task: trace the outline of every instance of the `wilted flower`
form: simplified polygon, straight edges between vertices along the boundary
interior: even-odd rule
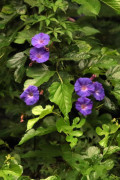
[[[78,100],[76,102],[75,106],[78,111],[85,116],[89,114],[91,114],[93,105],[93,103],[90,99],[85,97],[80,97],[82,98],[78,98]]]
[[[39,91],[37,87],[35,86],[30,85],[26,90],[25,88],[25,90],[20,96],[21,99],[28,105],[32,105],[36,103],[39,99]]]
[[[95,88],[94,87],[93,82],[88,78],[80,78],[76,80],[75,85],[74,87],[77,94],[78,95],[84,97],[89,96],[93,93]]]
[[[95,99],[99,101],[103,100],[105,95],[104,90],[104,89],[101,83],[97,82],[94,82],[93,84],[95,89],[93,95]]]
[[[48,45],[48,44],[50,40],[50,36],[48,34],[40,33],[38,34],[37,34],[33,37],[31,42],[34,47],[39,48],[43,47],[47,45]]]
[[[41,63],[46,62],[49,58],[49,52],[47,51],[43,48],[37,48],[33,47],[30,51],[30,59],[33,61],[37,61],[35,62]]]

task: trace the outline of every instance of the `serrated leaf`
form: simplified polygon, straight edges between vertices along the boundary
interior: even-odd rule
[[[32,119],[28,120],[27,126],[27,130],[30,130],[34,125],[34,124],[47,115],[51,113],[52,113],[54,106],[46,105],[45,109],[44,110],[42,106],[36,106],[32,109],[32,113],[35,115],[39,115],[39,117],[37,118]]]
[[[58,105],[61,111],[64,115],[64,116],[68,116],[68,114],[71,110],[72,106],[72,95],[74,88],[75,87],[68,82],[70,81],[66,81],[62,83],[59,82],[55,82],[50,86],[48,92],[49,90],[50,95],[49,96],[50,101],[53,102]]]

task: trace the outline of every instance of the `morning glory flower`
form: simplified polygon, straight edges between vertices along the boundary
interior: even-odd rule
[[[36,103],[39,99],[39,91],[37,87],[32,85],[31,85],[26,89],[25,90],[20,96],[20,97],[26,104],[27,105],[32,105]]]
[[[77,79],[75,83],[74,88],[77,94],[78,95],[83,97],[90,96],[92,94],[93,94],[95,88],[92,81],[91,82],[90,78],[81,78]]]
[[[83,97],[82,97],[78,98],[78,100],[76,102],[75,106],[78,111],[85,116],[91,114],[93,105],[93,103],[89,98]]]
[[[99,101],[103,100],[105,95],[104,90],[104,89],[101,83],[97,82],[94,82],[93,84],[95,89],[93,95],[95,99]]]
[[[37,34],[33,37],[32,38],[31,43],[34,47],[39,48],[43,47],[47,45],[48,45],[48,44],[50,40],[50,36],[48,34],[40,33],[38,34]]]
[[[37,61],[35,62],[41,63],[46,62],[49,58],[49,52],[44,49],[46,48],[37,48],[33,47],[32,49],[31,47],[30,54],[30,59],[33,61]]]

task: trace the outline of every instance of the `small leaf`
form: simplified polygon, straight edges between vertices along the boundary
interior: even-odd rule
[[[109,136],[105,136],[99,143],[101,146],[106,147],[107,147],[107,143],[108,143]]]
[[[44,110],[42,106],[36,106],[32,109],[32,113],[35,115],[39,115],[39,117],[37,118],[32,119],[28,120],[27,126],[27,130],[29,130],[33,127],[36,122],[38,122],[38,120],[42,119],[42,118],[51,113],[52,113],[54,106],[46,105],[46,106]]]

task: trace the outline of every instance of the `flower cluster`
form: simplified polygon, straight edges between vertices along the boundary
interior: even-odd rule
[[[50,36],[48,34],[41,33],[37,34],[32,38],[31,44],[35,47],[31,48],[30,53],[30,59],[33,61],[37,61],[35,62],[41,63],[46,62],[49,58],[49,52],[47,51],[45,46],[48,45],[48,44],[50,40]]]
[[[76,94],[79,96],[81,96],[77,101],[75,105],[76,109],[80,112],[85,116],[89,114],[91,114],[93,105],[93,102],[88,98],[87,97],[91,95],[93,95],[95,99],[99,101],[103,100],[105,95],[104,90],[104,89],[101,83],[97,82],[91,82],[93,81],[89,78],[81,78],[77,79],[74,86]]]
[[[32,105],[36,103],[39,99],[39,91],[37,87],[32,85],[31,85],[26,89],[25,90],[20,96],[20,97],[26,104],[27,105]]]

